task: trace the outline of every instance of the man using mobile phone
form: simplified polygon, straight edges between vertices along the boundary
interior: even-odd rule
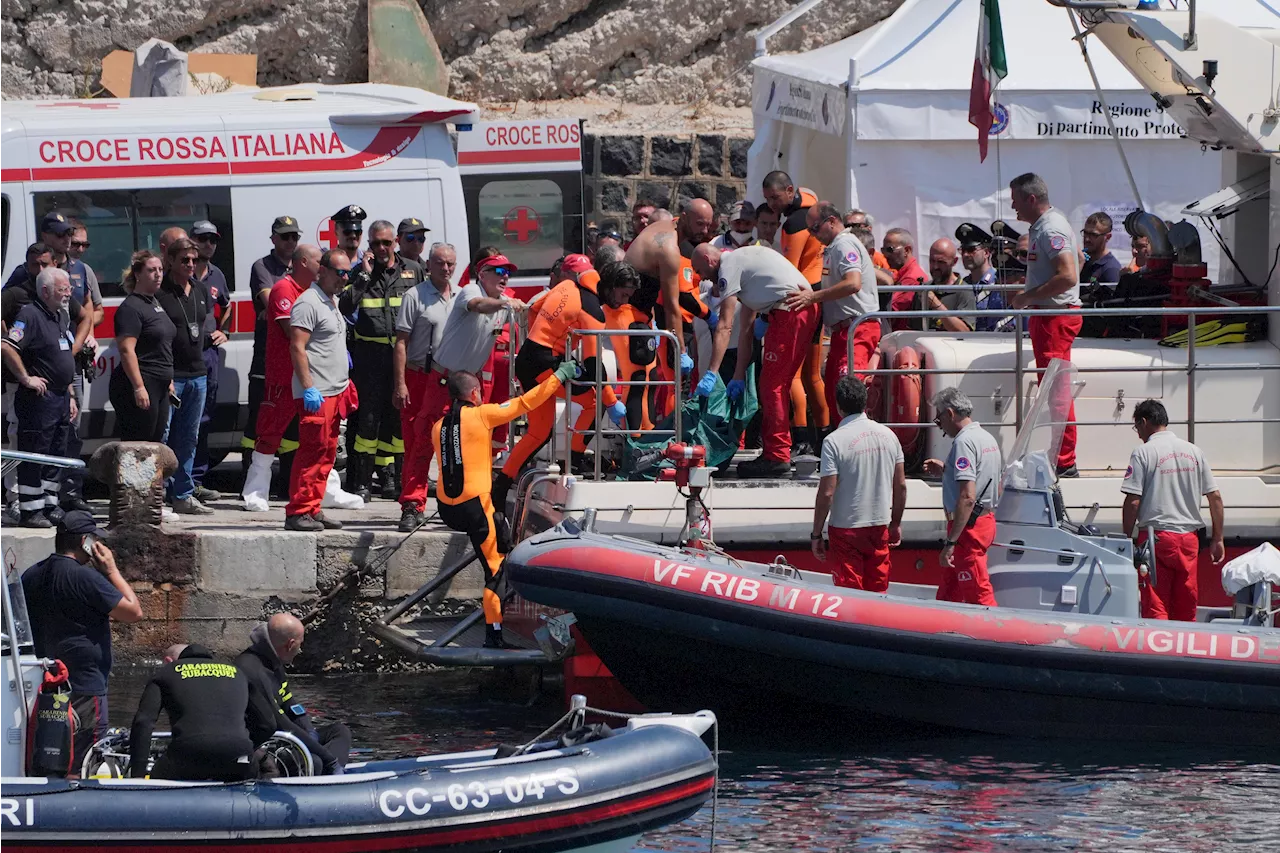
[[[128,623],[141,621],[143,614],[138,598],[117,567],[111,550],[103,543],[106,535],[88,512],[76,510],[66,512],[55,533],[54,554],[24,571],[22,580],[37,656],[60,659],[69,669],[72,705],[77,720],[74,739],[74,755],[81,756],[105,733],[108,722],[107,685],[112,663],[111,642],[111,620]]]

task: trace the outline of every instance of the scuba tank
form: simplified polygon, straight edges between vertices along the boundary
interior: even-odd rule
[[[72,711],[68,669],[62,661],[56,659],[46,669],[34,706],[28,728],[28,773],[33,776],[66,777],[71,774],[75,758],[73,745],[75,730],[74,715]]]

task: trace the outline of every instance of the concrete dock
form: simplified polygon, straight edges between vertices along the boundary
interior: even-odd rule
[[[216,513],[205,516],[179,516],[177,521],[110,540],[120,569],[136,590],[145,614],[140,624],[115,626],[114,651],[118,663],[148,661],[173,642],[200,642],[220,654],[236,654],[246,646],[249,629],[272,612],[285,609],[304,614],[354,566],[365,566],[407,536],[396,529],[401,512],[397,502],[376,499],[359,510],[325,509],[326,516],[344,522],[341,530],[310,533],[284,531],[284,502],[272,502],[269,513],[250,513],[240,508],[237,495],[210,504]],[[311,671],[357,670],[410,664],[363,629],[377,615],[436,575],[439,570],[471,554],[469,540],[434,521],[419,529],[380,569],[361,577],[358,587],[342,591],[309,626],[298,668]],[[53,531],[4,526],[0,539],[5,565],[24,569],[47,556],[52,550]],[[457,576],[437,600],[441,607],[463,610],[482,594],[483,580],[480,567],[474,563]],[[106,501],[92,501],[101,523],[105,524]],[[428,500],[427,514],[434,512],[434,500]]]

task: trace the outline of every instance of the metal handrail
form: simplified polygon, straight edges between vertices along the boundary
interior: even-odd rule
[[[1068,307],[1064,308],[981,309],[958,312],[945,310],[875,311],[854,318],[849,328],[849,346],[853,344],[857,327],[863,323],[899,319],[930,319],[950,317],[959,313],[966,317],[1015,317],[1017,327],[1014,336],[1015,364],[1012,370],[989,369],[996,372],[1011,373],[1015,377],[1016,429],[1023,427],[1023,379],[1026,374],[1044,372],[1038,369],[1028,369],[1023,366],[1023,322],[1026,318],[1052,316],[1132,317],[1133,309]],[[1280,313],[1280,306],[1203,306],[1144,308],[1141,313],[1149,317],[1186,317],[1189,328],[1194,328],[1197,316],[1211,316]],[[1195,335],[1190,333],[1187,344],[1188,403],[1186,420],[1188,441],[1195,442],[1196,410],[1195,376],[1198,370],[1213,368],[1207,365],[1202,368],[1197,365]],[[1110,368],[1075,368],[1081,374],[1097,372],[1120,372]],[[891,387],[886,396],[886,411],[892,411]],[[959,374],[969,372],[961,368],[944,372]],[[1237,423],[1255,423],[1257,419],[1248,419]],[[902,370],[898,373],[915,373],[915,370]],[[1125,372],[1140,372],[1137,368]]]
[[[593,435],[604,437],[615,435],[672,435],[677,442],[682,434],[682,378],[678,363],[672,366],[674,375],[671,380],[660,379],[642,380],[620,380],[606,383],[602,364],[594,379],[595,391],[594,403]],[[644,430],[602,428],[602,407],[603,389],[606,384],[628,387],[637,386],[671,386],[674,400],[673,428]],[[680,342],[670,330],[649,328],[645,329],[587,329],[571,331],[566,342],[566,352],[574,351],[573,339],[589,336],[597,337],[636,336],[664,338],[672,342],[674,352],[679,354],[681,350]],[[573,395],[572,380],[565,384],[566,420],[566,444],[564,460],[564,471],[571,473],[572,437],[577,433],[573,418],[569,417]],[[601,473],[601,452],[594,453],[594,478],[599,481]],[[555,430],[553,427],[551,438],[551,458],[556,459]]]
[[[37,464],[43,466],[73,469],[84,469],[86,466],[83,460],[66,457],[61,457],[6,449],[0,451],[0,472],[7,476],[19,465],[25,463]]]

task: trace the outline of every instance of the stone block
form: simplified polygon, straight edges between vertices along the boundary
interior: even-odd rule
[[[177,460],[173,451],[165,445],[152,442],[128,442],[112,441],[98,448],[92,456],[88,465],[89,473],[96,479],[109,485],[111,490],[110,521],[111,526],[121,525],[160,524],[165,478],[173,474],[177,467]]]
[[[269,614],[262,596],[244,596],[222,592],[192,591],[184,600],[182,614],[174,621],[183,642],[206,645],[217,655],[232,657],[249,646],[249,632]],[[291,609],[300,614],[304,608],[300,596],[297,605]]]
[[[649,199],[660,207],[670,209],[672,208],[672,184],[667,182],[642,181],[637,184],[637,197]]]
[[[627,211],[629,207],[626,184],[614,181],[608,181],[602,185],[600,202],[602,211]]]
[[[410,594],[433,578],[443,569],[470,555],[469,541],[464,534],[441,531],[428,534],[419,533],[406,542],[388,562],[386,577],[386,595],[391,598],[399,598]]]
[[[737,185],[722,183],[716,186],[715,197],[715,203],[717,211],[722,214],[728,213],[730,208],[740,199],[740,193]]]
[[[620,176],[637,175],[641,173],[643,166],[644,139],[640,136],[607,135],[598,137],[598,145],[600,157],[600,171],[602,175]]]
[[[730,173],[733,178],[745,179],[747,175],[748,152],[753,140],[749,138],[731,138],[729,142],[729,155]]]
[[[595,173],[595,159],[596,143],[597,137],[593,134],[583,134],[582,141],[582,166],[584,176],[593,176]]]
[[[654,136],[650,142],[650,155],[649,174],[656,176],[664,176],[679,177],[691,174],[692,141],[663,136]]]
[[[3,534],[3,548],[5,564],[9,565],[11,552],[13,565],[21,572],[48,557],[53,551],[54,529],[42,529],[11,527],[5,527]]]
[[[108,544],[114,553],[116,562],[123,576],[132,582],[142,581],[156,583],[195,584],[199,576],[198,535],[190,532],[166,531],[152,525],[121,525],[112,529]],[[245,537],[242,541],[249,543],[257,540]]]
[[[724,163],[725,136],[717,134],[698,135],[698,152],[697,167],[699,174],[714,177],[723,177]]]
[[[690,199],[704,199],[713,203],[715,196],[714,191],[711,185],[700,181],[685,181],[680,184],[679,192],[682,197]]]
[[[317,587],[317,536],[283,531],[256,531],[252,537],[226,532],[204,532],[198,539],[197,554],[200,570],[199,586],[202,590],[249,593],[261,591],[308,594],[315,594]]]

